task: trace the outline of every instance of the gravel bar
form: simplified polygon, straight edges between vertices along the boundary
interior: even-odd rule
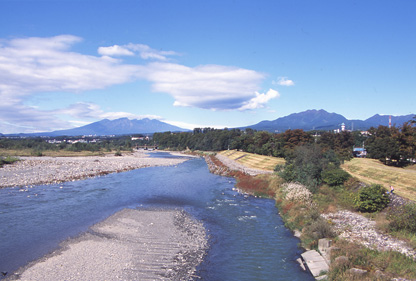
[[[51,184],[79,180],[91,177],[117,172],[121,172],[141,168],[152,166],[160,166],[177,165],[187,160],[187,157],[179,158],[150,158],[146,152],[142,151],[136,151],[136,152],[121,156],[116,156],[112,155],[102,156],[70,157],[21,157],[21,161],[16,162],[10,165],[5,165],[0,170],[0,188],[5,187],[29,187],[34,185]]]
[[[105,220],[91,227],[89,231],[76,238],[68,240],[62,243],[60,249],[20,269],[6,280],[145,280],[191,280],[199,278],[195,275],[197,265],[201,263],[208,246],[205,230],[202,223],[192,218],[189,214],[182,210],[154,210],[124,209]]]

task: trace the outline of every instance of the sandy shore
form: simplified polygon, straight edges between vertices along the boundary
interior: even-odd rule
[[[6,165],[0,169],[0,187],[8,187],[17,186],[22,187],[45,184],[50,184],[78,180],[100,175],[131,170],[151,166],[159,166],[176,165],[186,161],[186,157],[179,159],[150,158],[145,151],[137,151],[128,155],[118,156],[111,155],[103,156],[73,157],[20,157],[24,161],[19,161],[11,165]]]
[[[9,276],[7,280],[193,280],[196,267],[203,259],[207,246],[206,234],[202,223],[193,219],[186,212],[178,210],[144,210],[124,209],[105,220],[91,227],[90,231],[75,239],[68,240],[62,244],[60,249],[41,259],[19,270],[14,274]]]

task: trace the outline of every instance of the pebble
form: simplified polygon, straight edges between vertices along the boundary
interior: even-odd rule
[[[21,161],[16,162],[10,165],[6,165],[0,168],[0,188],[5,187],[30,187],[35,185],[50,184],[54,184],[63,182],[74,181],[96,176],[105,175],[110,173],[126,171],[141,168],[153,166],[167,166],[180,164],[188,159],[186,157],[173,159],[161,158],[151,158],[145,153],[140,151],[118,157],[113,155],[109,156],[68,157],[21,157]]]
[[[343,238],[351,242],[355,242],[365,246],[366,247],[382,251],[396,251],[414,259],[416,259],[416,251],[404,242],[376,229],[376,223],[373,221],[359,214],[345,210],[341,210],[335,213],[321,214],[321,216],[330,221],[333,225],[335,230],[341,238]]]

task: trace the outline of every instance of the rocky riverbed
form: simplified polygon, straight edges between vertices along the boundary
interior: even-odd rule
[[[0,187],[14,187],[12,186],[26,187],[44,184],[52,184],[83,179],[96,176],[117,172],[121,172],[141,168],[152,166],[159,166],[176,165],[185,161],[187,157],[181,158],[150,158],[145,151],[138,151],[121,156],[116,156],[112,155],[102,156],[72,157],[21,157],[21,161],[16,162],[10,165],[6,165],[0,169]]]
[[[195,274],[196,268],[202,261],[208,246],[205,230],[202,223],[194,219],[188,214],[181,210],[148,210],[124,209],[105,220],[91,227],[90,231],[77,238],[71,239],[63,243],[60,249],[43,258],[19,270],[6,280],[193,280],[198,278]]]
[[[334,213],[322,214],[321,216],[330,221],[340,238],[343,238],[349,241],[358,243],[370,248],[382,251],[396,251],[406,255],[415,259],[416,257],[416,251],[412,248],[408,246],[405,242],[395,238],[378,230],[377,230],[375,221],[369,219],[357,213],[355,213],[345,210],[341,210]]]

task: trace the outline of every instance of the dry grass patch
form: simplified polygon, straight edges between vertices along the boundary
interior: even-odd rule
[[[284,165],[285,161],[283,158],[280,158],[260,155],[234,150],[226,150],[218,153],[225,156],[249,168],[260,169],[264,170],[273,171],[276,165]]]
[[[397,194],[405,198],[415,201],[416,199],[416,167],[402,168],[387,166],[375,159],[355,158],[350,161],[346,162],[342,165],[342,168],[361,181],[370,184],[379,184],[385,187],[389,190],[389,185],[393,185]]]

